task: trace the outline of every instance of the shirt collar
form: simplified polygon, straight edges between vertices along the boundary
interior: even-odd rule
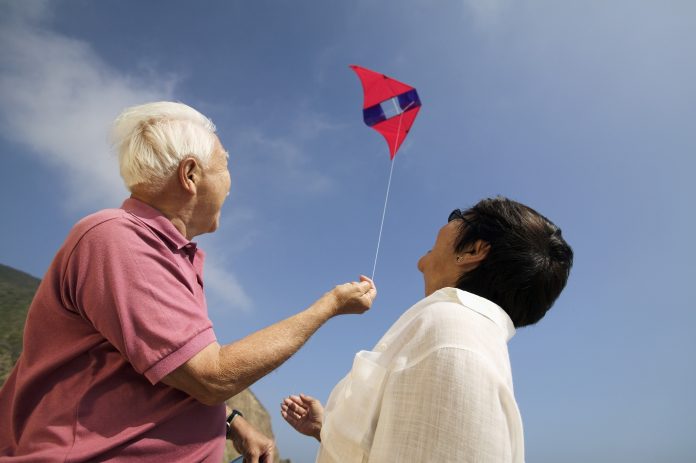
[[[453,300],[470,309],[489,319],[493,322],[502,330],[506,337],[507,342],[514,336],[516,330],[512,321],[509,316],[500,306],[489,300],[472,293],[455,288],[447,287],[436,291],[449,299]]]
[[[188,240],[174,225],[171,221],[158,210],[147,204],[135,198],[131,197],[125,200],[121,207],[123,210],[135,216],[157,234],[173,250],[182,250],[190,256],[196,253],[197,247],[196,243]]]

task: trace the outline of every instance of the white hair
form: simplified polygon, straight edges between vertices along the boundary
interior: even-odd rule
[[[183,159],[190,156],[195,157],[205,166],[209,162],[215,147],[215,126],[211,120],[196,110],[182,103],[162,101],[127,108],[115,119],[112,130],[112,142],[118,155],[121,175],[128,189],[132,191],[133,187],[139,184],[150,190],[159,190]]]

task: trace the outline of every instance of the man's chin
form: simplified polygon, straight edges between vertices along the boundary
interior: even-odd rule
[[[212,233],[216,231],[219,227],[220,220],[220,216],[219,214],[215,216],[215,217],[211,224],[211,225],[207,233]]]

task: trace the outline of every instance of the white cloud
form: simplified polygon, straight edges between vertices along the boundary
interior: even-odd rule
[[[66,207],[72,210],[90,210],[118,205],[128,195],[118,172],[117,159],[109,153],[108,132],[110,124],[123,108],[133,104],[172,98],[176,80],[172,78],[131,76],[113,69],[87,43],[60,35],[40,26],[51,14],[46,2],[0,3],[0,91],[0,132],[5,138],[30,149],[31,155],[54,169],[56,182],[66,189]],[[238,308],[249,309],[251,301],[233,274],[215,263],[215,252],[208,252],[212,257],[206,265],[206,281],[217,298]]]
[[[213,262],[206,258],[204,278],[206,287],[206,292],[212,291],[215,296],[217,302],[221,302],[224,306],[218,309],[212,308],[209,310],[219,312],[229,306],[246,311],[252,307],[252,302],[246,293],[235,275]]]
[[[119,202],[127,194],[119,175],[115,157],[109,154],[108,129],[112,120],[126,106],[142,102],[171,98],[173,82],[141,82],[134,78],[117,73],[95,54],[88,44],[39,28],[32,19],[40,16],[34,3],[29,21],[19,17],[11,24],[4,24],[0,33],[0,63],[0,98],[2,102],[0,130],[6,138],[28,147],[37,158],[55,167],[56,178],[62,179],[68,191],[68,207],[82,209],[91,206],[111,206]]]

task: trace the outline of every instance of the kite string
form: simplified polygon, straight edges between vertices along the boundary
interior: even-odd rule
[[[394,160],[392,160],[391,165],[388,183],[386,195],[384,205],[378,237],[378,241],[375,255],[372,273],[371,278],[374,281],[375,274],[382,234],[384,221],[386,213],[387,203],[388,201],[391,182],[394,165]]]
[[[387,205],[390,189],[391,182],[396,156],[391,159],[391,165],[385,200],[383,210],[380,227],[377,246],[375,256],[371,278],[374,281],[375,274],[382,234]],[[394,143],[394,151],[396,154],[396,148],[399,139],[401,127],[403,116],[405,112],[413,103],[413,102],[406,107],[399,117],[399,122],[397,130],[397,134]]]

